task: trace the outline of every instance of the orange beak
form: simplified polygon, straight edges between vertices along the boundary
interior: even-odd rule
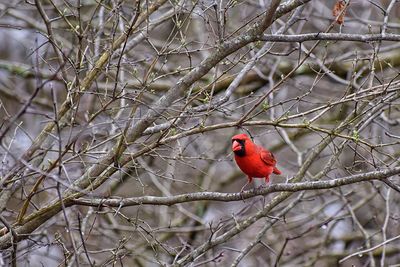
[[[240,150],[241,148],[241,147],[240,143],[235,140],[234,142],[233,140],[232,147],[232,151],[235,151],[233,152]]]

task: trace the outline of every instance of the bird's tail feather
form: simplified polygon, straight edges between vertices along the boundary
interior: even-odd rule
[[[279,175],[282,173],[279,169],[278,169],[275,167],[274,166],[273,173]]]

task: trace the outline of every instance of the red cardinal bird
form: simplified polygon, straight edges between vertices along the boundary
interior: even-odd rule
[[[276,167],[276,161],[272,153],[264,148],[253,143],[249,137],[245,134],[239,134],[232,137],[232,150],[235,155],[235,160],[240,169],[248,176],[248,182],[242,187],[241,191],[250,183],[252,182],[253,177],[258,178],[265,178],[266,183],[270,182],[269,181],[269,177],[272,173],[280,175],[281,171]]]

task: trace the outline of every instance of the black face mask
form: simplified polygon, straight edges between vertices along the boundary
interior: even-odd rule
[[[245,140],[234,139],[236,140],[231,140],[233,141],[231,142],[236,141],[240,144],[241,147],[240,150],[234,151],[234,154],[240,157],[241,157],[245,156],[246,152],[245,154]]]

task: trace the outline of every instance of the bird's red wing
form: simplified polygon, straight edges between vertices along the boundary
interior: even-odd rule
[[[273,154],[270,152],[262,148],[260,148],[260,157],[262,161],[266,164],[270,166],[274,166],[276,165],[276,161]]]

